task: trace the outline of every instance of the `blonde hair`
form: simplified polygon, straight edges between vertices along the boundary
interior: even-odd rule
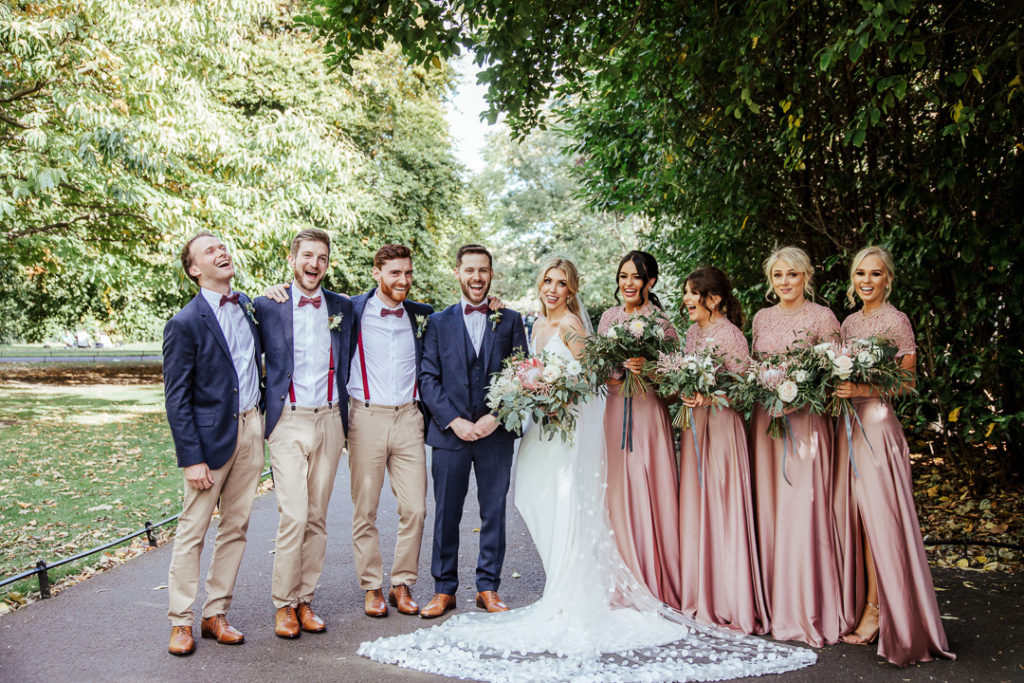
[[[783,247],[776,247],[763,263],[763,269],[767,280],[768,288],[767,299],[774,290],[772,279],[772,270],[775,263],[780,260],[784,261],[797,271],[803,272],[805,276],[804,287],[804,296],[809,299],[813,299],[815,291],[812,283],[813,279],[814,269],[810,258],[804,250],[794,246],[785,246]]]
[[[567,259],[559,257],[551,257],[542,264],[537,277],[536,284],[542,315],[547,316],[547,308],[543,298],[540,294],[540,289],[543,284],[543,280],[549,271],[556,268],[562,270],[566,276],[567,287],[569,291],[566,302],[567,309],[578,317],[582,316],[579,308],[577,295],[579,291],[579,278],[578,271],[574,263]]]
[[[863,248],[852,258],[850,269],[850,277],[851,283],[846,293],[850,308],[856,306],[857,301],[854,286],[852,282],[855,272],[864,259],[870,256],[876,256],[882,261],[887,273],[888,279],[883,296],[883,302],[887,301],[892,289],[892,285],[896,278],[894,259],[890,252],[883,247],[871,245]]]

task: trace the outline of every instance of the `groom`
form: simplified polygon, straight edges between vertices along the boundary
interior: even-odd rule
[[[477,606],[495,612],[508,610],[497,594],[505,549],[505,514],[513,454],[514,435],[501,427],[485,403],[491,373],[500,371],[503,360],[517,351],[528,348],[520,313],[507,309],[488,311],[488,293],[492,277],[492,257],[486,248],[471,243],[458,249],[455,274],[462,290],[462,301],[430,317],[425,333],[420,382],[423,399],[431,414],[426,440],[432,448],[432,472],[436,508],[431,565],[436,594],[420,612],[423,618],[435,618],[454,608],[458,577],[459,529],[471,468],[475,471],[481,520],[480,548],[476,576]]]

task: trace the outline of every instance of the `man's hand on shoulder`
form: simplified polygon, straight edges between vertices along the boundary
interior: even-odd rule
[[[207,463],[199,463],[199,464],[188,466],[184,468],[184,476],[189,486],[197,490],[204,490],[212,487],[214,483]]]
[[[465,441],[476,441],[479,437],[476,432],[476,424],[462,417],[457,417],[449,425],[459,439]]]
[[[289,300],[288,291],[290,284],[278,284],[268,287],[264,294],[270,300],[280,303],[284,303]]]

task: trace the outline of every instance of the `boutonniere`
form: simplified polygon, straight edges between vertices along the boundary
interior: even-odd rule
[[[329,316],[328,321],[328,329],[332,331],[340,329],[343,318],[343,314],[339,313],[333,316]]]
[[[491,323],[491,327],[492,331],[495,331],[497,326],[500,322],[502,318],[502,310],[500,309],[493,312],[488,318]]]
[[[427,316],[421,316],[417,324],[416,337],[421,338],[428,325],[429,317]]]
[[[249,319],[254,325],[258,325],[259,323],[255,316],[255,310],[253,305],[251,301],[246,301],[243,307],[246,315]]]

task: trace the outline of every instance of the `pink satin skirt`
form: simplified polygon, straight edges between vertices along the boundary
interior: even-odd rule
[[[779,640],[796,640],[818,647],[837,642],[841,636],[854,628],[865,597],[864,575],[860,544],[861,532],[856,514],[834,514],[833,505],[842,506],[845,499],[834,497],[834,481],[843,479],[844,464],[833,460],[833,421],[804,409],[788,416],[792,434],[790,439],[768,437],[769,416],[759,407],[752,417],[750,433],[754,462],[755,505],[763,586],[772,636]],[[847,510],[854,506],[845,500]]]
[[[913,498],[913,486],[908,447],[903,430],[890,403],[877,399],[858,399],[855,404],[860,423],[851,418],[849,429],[856,474],[850,468],[845,482],[858,511],[872,552],[878,585],[880,618],[878,654],[898,666],[933,660],[937,657],[956,658],[949,650],[941,619]],[[835,440],[838,459],[849,460],[849,453],[846,418],[840,417],[837,422]],[[843,493],[837,481],[837,493]]]
[[[652,393],[632,399],[632,451],[623,448],[624,399],[619,392],[619,387],[610,386],[605,409],[604,426],[606,439],[607,483],[606,500],[610,521],[620,553],[627,565],[658,599],[675,608],[680,606],[679,512],[677,502],[677,469],[670,419],[663,401]]]
[[[752,634],[763,634],[769,631],[755,533],[747,434],[742,416],[731,408],[712,409],[704,407],[693,409],[692,428],[681,432],[680,486],[679,491],[681,574],[681,611],[702,621]]]

